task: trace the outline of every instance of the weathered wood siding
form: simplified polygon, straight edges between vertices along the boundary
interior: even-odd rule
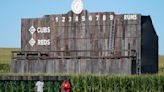
[[[124,20],[124,15],[118,15],[111,12],[106,12],[90,13],[84,10],[81,14],[77,15],[70,11],[66,14],[47,15],[42,18],[28,19],[22,19],[22,38],[21,47],[22,51],[37,51],[44,52],[51,51],[51,53],[47,53],[49,58],[58,57],[63,57],[63,59],[57,59],[37,60],[39,59],[31,60],[26,59],[22,60],[14,59],[13,58],[12,63],[11,71],[17,73],[35,73],[42,72],[40,73],[46,72],[50,73],[51,72],[63,72],[72,73],[70,72],[79,73],[97,73],[104,74],[102,73],[119,74],[128,74],[132,73],[132,62],[133,58],[129,57],[134,53],[131,53],[132,49],[136,54],[136,60],[140,61],[141,57],[141,14],[136,14],[138,19],[134,20]],[[51,33],[45,33],[41,34],[35,31],[33,35],[28,31],[31,26],[33,26],[37,29],[39,27],[50,27]],[[39,39],[50,39],[50,45],[44,46],[37,45],[37,40]],[[36,42],[34,46],[30,46],[29,42],[32,37]],[[64,58],[69,56],[73,58],[66,59]],[[97,57],[97,59],[89,58],[91,57]],[[100,57],[104,57],[103,59],[99,59]],[[77,59],[76,57],[82,57]],[[70,22],[70,17],[72,18]],[[85,18],[85,21],[82,20]]]
[[[54,55],[57,56],[102,56],[123,55],[127,56],[128,54],[128,50],[132,50],[133,49],[137,51],[139,50],[140,44],[140,35],[141,30],[140,23],[141,20],[140,15],[137,15],[137,20],[124,20],[124,15],[116,15],[113,13],[109,12],[91,13],[86,12],[88,11],[83,11],[80,15],[76,15],[71,12],[68,12],[68,14],[52,15],[47,15],[42,18],[30,19],[22,19],[22,51],[63,51],[66,53],[61,53],[55,52]],[[31,26],[33,26],[37,29],[39,27],[50,27],[51,31],[50,33],[45,33],[41,34],[41,33],[34,32],[33,36],[34,40],[43,39],[50,39],[51,44],[46,46],[40,46],[36,44],[34,46],[30,46],[29,42],[32,37],[31,33],[28,31]],[[81,18],[83,15],[87,19],[83,22]],[[113,14],[113,20],[110,20],[109,16]],[[70,23],[69,21],[69,17],[72,17],[72,21]],[[97,19],[96,15],[100,15],[99,19]],[[65,22],[61,19],[65,16]],[[106,20],[103,19],[103,16],[106,16]],[[92,21],[88,19],[92,16]],[[58,18],[58,22],[56,22],[56,18]],[[78,17],[78,21],[76,21],[77,16]],[[75,51],[73,52],[70,51]]]
[[[121,58],[123,59],[55,59],[49,60],[51,59],[43,60],[16,60],[12,62],[11,72],[16,73],[80,73],[86,73],[91,74],[89,73],[104,74],[131,74],[131,59],[125,59]]]

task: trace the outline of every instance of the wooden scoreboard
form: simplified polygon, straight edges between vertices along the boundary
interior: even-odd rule
[[[99,12],[91,13],[85,10],[83,10],[80,14],[76,14],[71,11],[66,14],[62,14],[46,15],[41,18],[23,18],[21,21],[21,52],[13,52],[12,63],[11,68],[11,72],[18,73],[87,73],[110,74],[123,74],[146,73],[156,73],[158,70],[158,38],[153,27],[150,16],[144,16],[140,14],[116,14],[113,12]]]

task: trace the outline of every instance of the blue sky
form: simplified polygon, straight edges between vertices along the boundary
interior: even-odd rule
[[[41,17],[44,15],[50,14],[54,14],[67,13],[70,9],[71,11],[71,4],[72,0],[1,0],[0,3],[0,12],[1,10],[0,17],[0,47],[19,47],[20,49],[21,43],[21,37],[20,39],[21,33],[21,26],[20,21],[21,23],[21,18],[30,18]],[[144,15],[151,15],[152,20],[158,36],[159,36],[159,54],[160,54],[164,55],[164,6],[164,0],[83,0],[85,9],[86,9],[90,12],[97,12],[108,11],[108,12],[112,11],[118,14],[125,13],[140,13]]]

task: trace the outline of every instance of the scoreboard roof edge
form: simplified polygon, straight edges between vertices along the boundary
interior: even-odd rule
[[[54,14],[44,15],[43,17],[39,17],[35,18],[37,17],[33,18],[22,18],[22,20],[27,19],[33,19],[33,20],[37,19],[41,19],[45,17],[54,16],[61,16],[64,15],[62,16],[66,15],[70,15],[68,14],[72,15],[71,14],[78,16],[85,14],[104,14],[104,13],[116,15],[121,16],[128,14],[133,14],[143,16],[139,13],[127,13],[121,14],[117,14],[114,12],[88,12],[88,10],[84,10],[79,14],[72,13],[74,12],[71,10],[72,11],[68,11],[68,12],[64,14],[65,13],[61,14]],[[145,16],[145,15],[144,14],[144,16]]]

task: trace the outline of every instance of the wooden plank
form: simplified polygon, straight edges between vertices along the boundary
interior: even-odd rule
[[[97,74],[111,73],[113,74],[118,73],[118,74],[123,72],[124,73],[130,73],[131,63],[128,63],[132,60],[128,59],[124,59],[125,60],[121,61],[122,59],[105,59],[105,62],[104,59],[69,59],[71,60],[63,59],[56,59],[54,60],[33,60],[25,61],[23,62],[22,60],[18,61],[18,60],[11,62],[15,63],[15,67],[22,66],[18,68],[20,69],[15,69],[14,66],[12,70],[16,73],[99,73]]]

